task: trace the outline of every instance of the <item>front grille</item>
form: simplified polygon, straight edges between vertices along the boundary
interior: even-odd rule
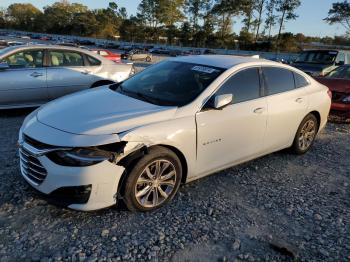
[[[20,160],[21,168],[23,175],[35,184],[38,185],[42,183],[45,179],[47,175],[47,172],[38,159],[32,154],[29,151],[22,147],[19,151],[20,153]]]
[[[38,149],[43,149],[58,148],[56,147],[51,145],[45,144],[34,139],[24,134],[23,133],[23,138],[24,142],[25,142],[30,145]]]

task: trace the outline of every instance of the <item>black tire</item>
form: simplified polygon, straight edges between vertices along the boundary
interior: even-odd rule
[[[153,59],[149,56],[147,56],[145,60],[147,62],[151,62],[152,60]]]
[[[174,196],[178,190],[181,182],[182,174],[182,169],[181,162],[177,156],[174,152],[164,147],[161,146],[151,147],[148,154],[144,156],[134,165],[133,165],[131,170],[127,170],[127,177],[125,182],[124,201],[127,207],[131,211],[142,211],[142,212],[154,210],[159,208],[167,204]],[[175,173],[176,180],[172,181],[174,185],[167,197],[158,205],[152,207],[148,206],[142,205],[137,198],[136,194],[143,190],[147,187],[152,189],[152,185],[148,185],[148,182],[140,185],[136,183],[148,172],[144,170],[157,161],[162,161],[169,162],[176,172]],[[159,195],[158,192],[159,189],[155,190],[155,194]],[[149,199],[150,195],[147,196],[145,202]],[[153,192],[151,200],[152,202],[154,198]],[[141,187],[140,191],[137,191],[139,186]],[[153,188],[156,188],[157,186],[153,185]],[[164,186],[168,188],[168,184]]]
[[[303,120],[298,128],[297,132],[294,139],[293,144],[291,148],[292,153],[299,155],[304,154],[308,151],[309,151],[313,144],[316,137],[318,131],[319,125],[317,118],[312,114],[308,114]],[[311,139],[311,133],[307,143],[303,142],[299,142],[301,141],[301,136],[305,135],[304,134],[304,129],[306,124],[312,122],[313,124],[313,131],[314,133]],[[301,146],[304,144],[306,146]]]

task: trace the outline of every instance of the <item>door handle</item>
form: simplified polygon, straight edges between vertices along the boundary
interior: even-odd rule
[[[302,103],[303,102],[303,98],[297,98],[295,101],[298,103]]]
[[[31,74],[29,75],[36,78],[37,77],[43,76],[43,74],[38,72],[32,72],[34,73]]]
[[[255,108],[253,112],[257,114],[262,114],[264,112],[264,108],[256,108],[256,110]]]

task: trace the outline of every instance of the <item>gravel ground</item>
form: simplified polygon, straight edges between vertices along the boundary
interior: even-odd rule
[[[41,199],[20,176],[16,149],[17,133],[25,116],[30,110],[0,111],[0,163],[2,167],[0,171],[0,261],[135,261],[273,261],[350,261],[350,255],[350,124],[330,123],[319,136],[312,150],[304,156],[295,156],[285,152],[278,152],[251,162],[218,173],[181,187],[178,194],[170,204],[159,210],[148,213],[130,213],[122,205],[96,212],[85,213],[69,210],[54,206]]]

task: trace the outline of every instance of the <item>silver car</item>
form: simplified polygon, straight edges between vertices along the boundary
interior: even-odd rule
[[[0,50],[0,109],[39,106],[49,101],[70,93],[86,89],[123,81],[129,77],[134,71],[133,64],[118,64],[102,57],[87,50],[77,48],[49,45],[31,45],[25,46],[10,47]]]

